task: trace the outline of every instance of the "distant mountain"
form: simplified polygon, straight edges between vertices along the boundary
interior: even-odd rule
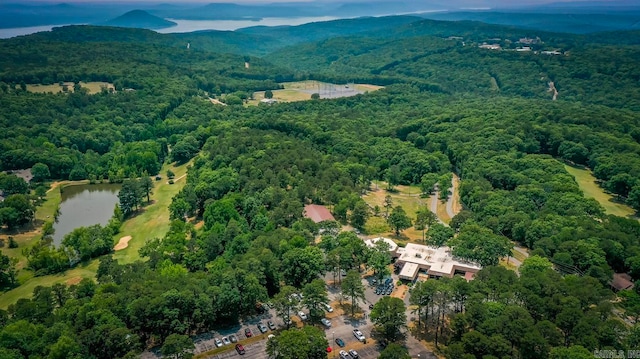
[[[120,16],[100,24],[100,25],[122,27],[136,28],[153,29],[161,29],[178,25],[175,22],[169,21],[159,17],[152,15],[145,11],[141,10],[132,10]]]

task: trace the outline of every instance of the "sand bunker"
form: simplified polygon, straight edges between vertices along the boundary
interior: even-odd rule
[[[128,242],[133,238],[130,236],[125,236],[121,238],[120,238],[117,244],[115,245],[114,250],[116,251],[124,249],[128,247]]]

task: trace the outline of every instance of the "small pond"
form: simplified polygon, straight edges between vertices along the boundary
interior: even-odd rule
[[[113,214],[115,204],[119,202],[118,193],[121,187],[121,184],[95,184],[93,185],[82,185],[65,187],[62,193],[62,201],[60,205],[60,214],[57,221],[54,225],[53,245],[59,246],[65,235],[71,232],[76,228],[98,224],[106,225]]]

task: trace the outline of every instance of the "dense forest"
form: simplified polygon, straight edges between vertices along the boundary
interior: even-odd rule
[[[0,41],[0,159],[0,170],[12,170],[33,167],[38,177],[29,185],[11,175],[0,175],[0,189],[7,198],[0,205],[0,223],[10,229],[31,221],[38,199],[30,192],[47,180],[107,180],[131,185],[135,178],[158,174],[164,162],[191,162],[185,185],[170,204],[171,228],[162,238],[146,238],[137,263],[120,264],[110,256],[109,239],[130,212],[115,212],[113,225],[76,231],[64,243],[79,250],[71,256],[39,244],[28,269],[43,274],[65,270],[68,262],[100,257],[96,278],[68,286],[37,287],[32,298],[22,298],[0,314],[0,358],[133,358],[149,347],[173,344],[257,313],[257,303],[284,301],[292,287],[311,292],[319,275],[344,270],[380,269],[380,251],[367,248],[353,232],[337,233],[338,223],[316,224],[302,216],[305,203],[328,204],[338,221],[359,227],[369,214],[361,195],[378,179],[393,185],[433,186],[433,179],[453,172],[461,178],[460,195],[464,210],[453,218],[451,246],[468,259],[495,265],[500,256],[491,246],[510,241],[529,248],[532,255],[516,273],[499,266],[488,265],[469,283],[457,279],[418,283],[410,290],[411,302],[417,307],[415,329],[434,343],[440,353],[448,358],[589,358],[595,349],[635,349],[639,341],[640,294],[633,290],[614,293],[608,287],[614,273],[628,273],[635,280],[640,278],[640,222],[607,214],[596,200],[586,198],[563,164],[591,168],[603,189],[640,211],[640,36],[634,32],[588,36],[538,32],[471,22],[451,23],[408,17],[391,17],[308,24],[299,28],[247,29],[238,32],[161,35],[145,30],[76,26]],[[346,98],[248,106],[242,105],[256,91],[280,89],[282,82],[307,79],[384,85],[382,90]],[[19,285],[11,259],[2,253],[0,284],[6,289]],[[30,92],[28,85],[54,85],[73,81],[75,88],[55,94]],[[79,82],[103,81],[115,85],[92,95]],[[524,37],[539,38],[529,51],[516,51]],[[479,48],[482,43],[500,43],[501,51]],[[228,106],[212,105],[211,97],[227,101]],[[549,90],[551,81],[558,91],[557,100]]]

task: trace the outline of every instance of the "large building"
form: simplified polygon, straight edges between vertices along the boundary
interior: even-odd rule
[[[435,247],[410,243],[403,247],[399,247],[391,239],[380,237],[364,241],[368,246],[373,247],[374,243],[379,240],[383,240],[390,244],[390,252],[393,257],[397,258],[396,265],[400,268],[399,278],[405,280],[414,281],[421,272],[429,277],[452,277],[459,274],[469,280],[473,279],[474,275],[481,269],[481,266],[475,263],[457,258],[452,255],[450,247]]]

